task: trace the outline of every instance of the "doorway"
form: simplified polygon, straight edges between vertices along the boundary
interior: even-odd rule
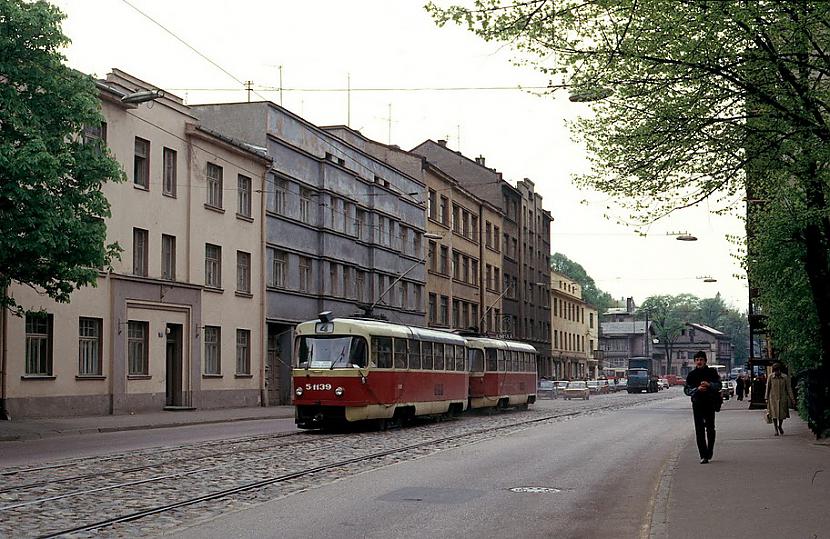
[[[173,406],[178,407],[183,406],[182,391],[183,366],[182,355],[182,324],[166,324],[166,406]]]

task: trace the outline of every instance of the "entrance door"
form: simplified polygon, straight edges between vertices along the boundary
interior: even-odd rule
[[[182,379],[183,375],[182,346],[182,324],[167,324],[166,329],[166,406],[182,406]]]
[[[278,337],[272,330],[269,332],[267,344],[267,361],[265,366],[266,374],[267,399],[269,405],[276,405],[280,403],[279,393],[280,371],[280,347]]]

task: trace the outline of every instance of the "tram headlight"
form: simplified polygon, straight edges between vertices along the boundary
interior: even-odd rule
[[[295,390],[295,394],[297,397],[301,397],[303,395],[304,391],[302,387],[297,387]]]
[[[334,394],[338,397],[342,397],[345,391],[343,387],[338,387],[334,390]]]

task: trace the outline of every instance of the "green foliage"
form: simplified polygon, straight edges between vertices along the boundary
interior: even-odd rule
[[[83,144],[80,134],[86,126],[99,126],[103,120],[97,91],[92,79],[65,66],[59,49],[69,42],[59,26],[65,15],[45,1],[0,0],[0,179],[0,290],[15,282],[28,285],[61,302],[69,301],[70,293],[81,286],[95,285],[99,269],[104,269],[118,252],[117,245],[104,245],[106,234],[104,219],[110,215],[108,203],[100,188],[104,182],[122,180],[123,174],[118,164],[98,144]],[[2,298],[3,303],[12,308],[16,305],[12,298]]]
[[[551,90],[564,83],[576,99],[591,100],[592,113],[573,124],[574,134],[589,150],[592,168],[576,182],[609,194],[629,213],[623,220],[649,223],[669,213],[708,200],[716,212],[743,211],[740,199],[748,199],[748,244],[746,263],[751,285],[760,290],[758,297],[781,358],[797,368],[818,364],[830,366],[830,100],[830,2],[817,0],[729,2],[713,0],[530,0],[512,3],[501,0],[470,0],[470,8],[426,6],[439,25],[455,21],[487,40],[511,43],[521,60],[551,76]]]
[[[552,270],[562,274],[579,283],[582,288],[583,298],[586,302],[596,307],[599,313],[603,313],[609,308],[616,306],[618,302],[612,298],[610,294],[599,289],[593,279],[579,263],[573,261],[563,254],[559,253],[554,253],[551,257],[550,262],[550,266]]]

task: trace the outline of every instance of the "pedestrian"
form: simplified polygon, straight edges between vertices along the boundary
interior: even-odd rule
[[[736,382],[736,394],[737,400],[742,401],[744,394],[744,380],[743,376],[738,376]]]
[[[744,395],[748,400],[750,397],[750,392],[752,384],[752,379],[750,374],[745,373],[741,376],[744,380]]]
[[[768,416],[772,419],[775,430],[775,436],[783,435],[782,423],[785,418],[789,418],[789,409],[790,405],[794,407],[795,403],[791,385],[788,376],[782,373],[780,363],[774,363],[772,366],[773,375],[767,378],[765,397],[767,401]]]
[[[716,401],[721,390],[720,378],[716,370],[707,366],[707,357],[705,351],[697,351],[694,356],[695,367],[687,376],[684,388],[685,394],[691,397],[696,438],[701,464],[706,464],[712,459],[715,440],[715,415]]]

